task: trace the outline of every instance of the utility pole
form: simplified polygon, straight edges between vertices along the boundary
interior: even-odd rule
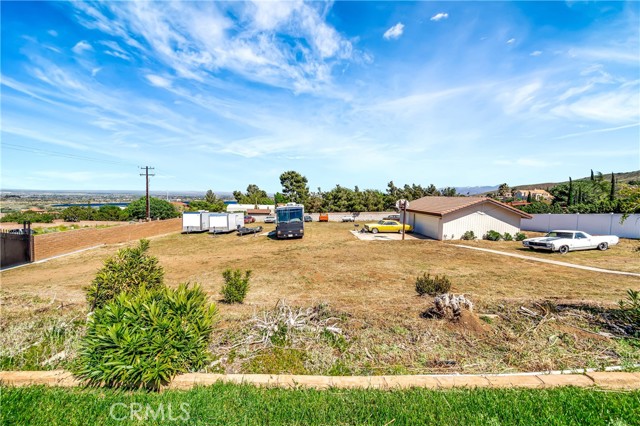
[[[150,209],[149,188],[149,177],[152,176],[156,176],[153,174],[149,174],[149,170],[154,170],[154,168],[152,167],[146,166],[144,167],[140,167],[140,169],[144,169],[146,173],[142,174],[141,172],[140,176],[145,176],[146,178],[146,220],[150,222]]]

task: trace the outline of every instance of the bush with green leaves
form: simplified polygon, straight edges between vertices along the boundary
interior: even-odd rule
[[[522,232],[517,232],[514,237],[516,241],[524,241],[522,240],[526,239],[526,235]]]
[[[470,230],[465,232],[464,232],[462,236],[461,235],[461,240],[474,240],[477,238],[474,233],[474,232]]]
[[[627,300],[620,300],[619,303],[620,309],[622,316],[632,323],[637,325],[637,328],[640,328],[640,291],[636,291],[632,289],[627,289]]]
[[[424,273],[423,275],[416,278],[415,289],[419,296],[427,294],[431,296],[435,296],[449,292],[451,288],[451,283],[449,279],[446,275],[438,276],[440,275],[431,276],[430,274]]]
[[[503,235],[504,242],[505,241],[513,241],[513,237],[510,233],[506,232]]]
[[[61,211],[61,215],[62,219],[66,222],[72,222],[87,221],[94,220],[94,215],[96,214],[96,210],[89,206],[70,206]]]
[[[164,272],[156,257],[150,256],[146,253],[149,247],[149,240],[142,239],[136,247],[130,247],[121,249],[113,256],[106,260],[103,267],[99,270],[91,284],[87,289],[87,300],[92,310],[101,307],[122,292],[134,292],[140,288],[155,289],[163,286]]]
[[[150,214],[150,218],[154,220],[159,219],[168,219],[180,216],[180,214],[170,202],[153,197],[149,197]],[[123,213],[127,218],[136,219],[146,219],[146,197],[142,197],[130,203],[126,208]]]
[[[74,373],[91,385],[123,388],[156,390],[170,382],[175,375],[203,369],[209,361],[208,346],[217,314],[216,305],[207,303],[205,292],[197,285],[190,288],[188,284],[180,284],[177,289],[163,287],[151,290],[141,289],[134,293],[120,293],[116,298],[97,310],[89,317],[86,334],[81,343],[78,357],[74,367]]]
[[[22,223],[26,221],[33,223],[52,223],[56,217],[56,215],[51,213],[46,213],[32,212],[29,211],[25,212],[14,212],[5,214],[1,219],[0,217],[0,222],[11,222]]]
[[[487,232],[484,237],[485,240],[495,241],[499,241],[502,237],[502,236],[499,232],[492,230],[491,230]]]
[[[240,270],[236,270],[226,269],[223,273],[223,277],[225,282],[221,290],[223,297],[223,301],[230,304],[235,303],[243,303],[250,286],[249,282],[252,270],[245,271],[244,276]]]

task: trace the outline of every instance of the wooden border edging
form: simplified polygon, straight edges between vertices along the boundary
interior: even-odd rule
[[[640,390],[640,373],[624,372],[588,372],[584,374],[517,374],[501,375],[497,374],[475,375],[411,375],[389,376],[322,376],[300,375],[236,374],[190,373],[176,376],[165,389],[186,390],[199,386],[206,386],[220,382],[225,383],[248,384],[292,389],[301,388],[327,389],[331,388],[352,389],[398,389],[416,387],[432,389],[465,388],[551,388],[564,386],[587,387],[593,386],[615,390]],[[51,371],[0,371],[0,384],[11,386],[25,386],[40,385],[64,387],[77,387],[83,384],[70,373],[63,370]]]

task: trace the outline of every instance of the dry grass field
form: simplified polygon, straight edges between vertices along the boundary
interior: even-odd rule
[[[220,322],[214,340],[215,371],[362,374],[450,372],[510,372],[640,363],[640,350],[635,340],[603,337],[595,332],[606,329],[598,322],[598,313],[616,309],[616,302],[625,298],[626,289],[640,289],[640,278],[590,272],[512,258],[460,248],[451,243],[424,240],[396,241],[359,241],[349,231],[353,224],[308,223],[305,239],[280,241],[264,236],[176,234],[152,239],[150,254],[158,257],[170,286],[183,282],[200,283],[215,302],[221,299],[222,271],[228,268],[253,270],[250,290],[244,305],[219,304]],[[40,320],[45,317],[75,317],[85,309],[83,287],[88,285],[103,261],[119,247],[111,246],[2,272],[2,330],[17,330],[17,325]],[[314,308],[319,318],[329,319],[344,332],[339,335],[311,331],[287,333],[276,346],[246,343],[252,332],[252,318],[273,307],[281,300],[294,307]],[[414,285],[417,274],[446,274],[453,282],[452,292],[468,295],[476,305],[473,316],[465,316],[461,322],[423,318],[421,314],[432,305],[431,298],[416,296]],[[638,242],[625,242],[606,252],[586,252],[551,256],[555,259],[614,269],[638,271],[639,254],[634,249]],[[476,241],[474,245],[521,253],[521,243]],[[539,314],[536,318],[521,314],[521,305]],[[524,251],[537,257],[549,255]]]

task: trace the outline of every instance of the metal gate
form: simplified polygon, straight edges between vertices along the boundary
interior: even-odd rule
[[[22,229],[5,230],[1,230],[0,235],[1,239],[0,254],[0,270],[9,267],[32,262],[34,258],[34,251],[33,236],[31,233],[30,223],[27,222]]]

